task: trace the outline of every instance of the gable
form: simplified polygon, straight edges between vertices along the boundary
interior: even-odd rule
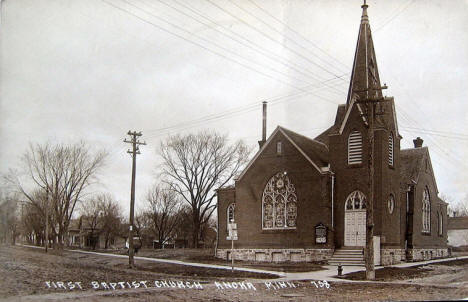
[[[437,185],[434,174],[428,149],[427,147],[404,149],[400,151],[400,168],[401,180],[406,184],[418,184],[421,173],[426,173],[430,174],[433,182],[434,187],[437,193],[438,193]],[[426,167],[426,161],[428,166]]]
[[[311,139],[279,126],[278,126],[270,136],[266,142],[255,155],[236,180],[237,181],[241,179],[264,152],[269,148],[273,141],[276,141],[276,138],[281,135],[302,155],[311,166],[320,173],[324,173],[328,171],[328,148],[324,143],[317,141]]]
[[[345,114],[342,122],[340,126],[338,134],[342,134],[352,113],[353,108],[356,107],[356,110],[358,110],[362,120],[366,126],[367,124],[367,120],[364,114],[364,112],[360,104],[356,103],[356,99],[357,98],[353,97],[350,102]]]

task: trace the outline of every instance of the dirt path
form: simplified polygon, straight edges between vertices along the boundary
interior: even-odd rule
[[[16,247],[0,247],[0,300],[9,301],[167,301],[332,301],[435,300],[460,299],[468,297],[468,288],[463,284],[459,287],[450,287],[439,285],[404,284],[402,280],[399,284],[385,283],[350,283],[329,281],[327,286],[317,281],[299,281],[281,282],[276,279],[254,281],[253,277],[264,278],[263,275],[249,276],[245,275],[225,276],[226,270],[208,270],[204,268],[195,268],[190,271],[187,266],[180,266],[169,264],[141,263],[140,271],[127,269],[125,259],[95,255],[66,252],[59,254],[53,251],[47,255],[41,250]],[[446,268],[439,265],[440,269],[432,271],[450,284],[449,276],[464,276],[462,280],[466,280],[466,275],[457,264]],[[58,281],[80,281],[83,289],[76,288],[47,287],[45,281],[54,281],[56,286]],[[139,288],[134,288],[133,282],[137,282]],[[93,282],[98,285],[98,289],[93,288]],[[240,275],[248,272],[236,272]]]

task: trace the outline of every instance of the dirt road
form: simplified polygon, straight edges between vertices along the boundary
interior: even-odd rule
[[[231,277],[231,271],[192,269],[170,265],[166,267],[142,262],[138,263],[140,270],[128,270],[125,259],[65,252],[58,254],[53,251],[47,255],[42,250],[17,247],[0,247],[0,299],[7,301],[61,301],[65,300],[80,301],[237,301],[366,301],[399,300],[436,300],[459,299],[468,297],[468,289],[465,282],[459,286],[430,284],[432,285],[408,284],[374,283],[358,283],[306,281],[279,282],[274,279],[264,279],[269,276],[259,274],[249,275],[245,271]],[[455,268],[459,272],[460,263],[447,270],[441,270],[436,273],[442,278],[452,275]]]

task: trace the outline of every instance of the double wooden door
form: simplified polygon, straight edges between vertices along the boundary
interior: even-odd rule
[[[352,210],[350,211],[345,211],[345,243],[344,241],[345,246],[365,246],[366,240],[366,210]]]

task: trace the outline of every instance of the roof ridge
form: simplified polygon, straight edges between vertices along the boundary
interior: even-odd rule
[[[287,128],[281,126],[277,126],[284,130],[291,132],[296,135],[300,136],[314,143],[317,143],[324,146],[327,150],[327,151],[329,150],[327,145],[324,143],[319,141],[314,138],[311,138],[304,135],[296,132]]]

